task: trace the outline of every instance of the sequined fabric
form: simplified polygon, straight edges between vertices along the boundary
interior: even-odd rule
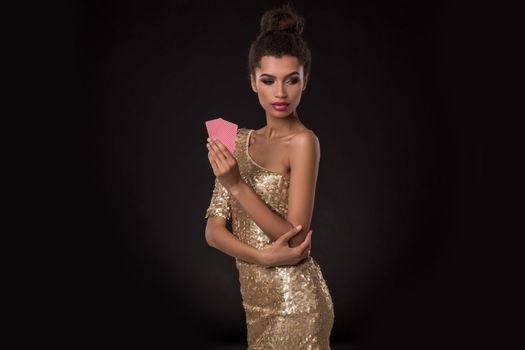
[[[311,255],[299,264],[292,266],[265,267],[236,259],[236,266],[239,272],[240,290],[246,317],[248,350],[315,350],[323,350],[330,349],[330,335],[334,320],[334,312],[331,296],[319,266]],[[268,170],[256,163],[250,156],[248,150],[249,138],[254,129],[238,128],[234,154],[237,161],[241,176],[273,211],[286,218],[287,214],[288,191],[290,179],[285,175]],[[243,242],[249,245],[260,249],[270,244],[270,240],[250,217],[245,213],[240,205],[216,178],[210,205],[206,210],[205,218],[212,216],[220,216],[232,221],[232,233]]]

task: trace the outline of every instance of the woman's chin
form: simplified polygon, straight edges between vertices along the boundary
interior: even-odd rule
[[[294,115],[293,110],[278,111],[272,108],[271,106],[271,110],[264,110],[266,111],[266,115],[269,115],[275,118],[286,118],[290,117]]]

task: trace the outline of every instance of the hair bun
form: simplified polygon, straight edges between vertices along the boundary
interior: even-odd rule
[[[283,31],[291,33],[301,34],[304,26],[304,20],[294,9],[290,4],[286,4],[281,7],[272,9],[265,12],[260,21],[260,32],[263,34],[273,31]]]

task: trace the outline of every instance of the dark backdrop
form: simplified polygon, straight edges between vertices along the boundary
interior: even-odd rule
[[[247,72],[247,51],[259,28],[260,15],[280,1],[141,1],[94,1],[65,6],[55,28],[64,42],[56,62],[64,73],[60,78],[63,108],[67,115],[62,126],[70,144],[61,146],[66,152],[65,171],[60,179],[63,190],[60,197],[66,259],[61,261],[66,288],[59,294],[69,335],[78,343],[108,341],[113,344],[159,341],[178,349],[182,340],[194,342],[196,349],[223,343],[246,343],[245,322],[234,259],[206,245],[204,211],[209,206],[214,178],[207,157],[205,120],[221,117],[247,128],[259,129],[266,123],[264,113],[250,87]],[[313,52],[311,78],[298,110],[301,121],[318,135],[322,153],[313,220],[313,256],[319,262],[336,306],[332,344],[399,346],[428,349],[473,343],[477,324],[474,316],[478,301],[473,285],[480,272],[472,261],[468,242],[479,226],[476,222],[480,160],[476,126],[464,112],[461,63],[468,48],[464,43],[466,25],[460,9],[436,3],[402,2],[322,2],[315,4],[292,2],[306,20],[304,35]]]

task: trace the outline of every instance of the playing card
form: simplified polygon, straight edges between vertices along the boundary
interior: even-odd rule
[[[231,122],[221,118],[205,121],[209,138],[218,138],[221,142],[231,153],[233,155],[235,147],[235,143],[238,126],[237,124]]]

